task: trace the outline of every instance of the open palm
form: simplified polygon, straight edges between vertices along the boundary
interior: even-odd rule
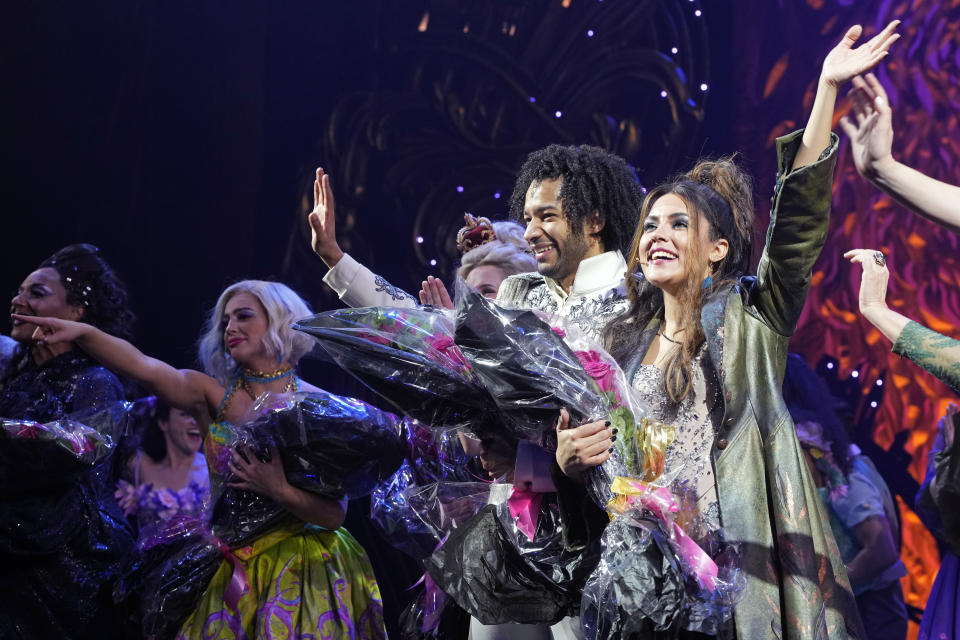
[[[317,168],[314,186],[314,210],[309,214],[308,219],[311,229],[311,246],[315,253],[331,266],[337,262],[342,255],[336,237],[336,223],[333,194],[329,175],[321,168]]]
[[[851,111],[853,118],[848,115],[841,118],[840,125],[850,139],[852,153],[856,169],[861,175],[868,176],[875,172],[883,162],[892,162],[892,143],[893,139],[892,114],[885,91],[874,74],[867,74],[866,79],[859,77],[853,78],[854,89],[850,94],[852,106]]]
[[[837,88],[856,76],[864,73],[873,68],[888,55],[890,47],[901,36],[893,32],[901,22],[895,19],[879,33],[861,46],[853,48],[863,31],[859,24],[850,28],[842,40],[830,52],[824,60],[821,79]]]

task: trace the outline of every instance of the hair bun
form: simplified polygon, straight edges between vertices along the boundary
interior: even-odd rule
[[[736,154],[715,159],[702,159],[682,178],[709,186],[730,204],[738,232],[745,237],[752,234],[754,221],[753,182],[752,177],[736,163]]]

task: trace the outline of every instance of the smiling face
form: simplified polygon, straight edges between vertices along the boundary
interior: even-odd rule
[[[573,229],[563,211],[560,195],[563,182],[561,177],[532,184],[527,192],[524,207],[524,219],[526,226],[524,237],[533,250],[539,273],[557,281],[565,288],[570,288],[580,263],[584,259],[602,253],[602,248],[597,241],[591,243],[585,232],[598,233],[600,229]]]
[[[232,359],[239,364],[254,369],[266,369],[271,367],[272,360],[263,341],[269,326],[267,314],[261,302],[252,294],[245,292],[238,292],[227,301],[221,321],[224,345]]]
[[[492,265],[481,265],[472,269],[465,279],[465,283],[479,291],[485,297],[491,299],[495,299],[499,290],[500,285],[505,278],[503,270],[496,266]]]
[[[693,220],[686,202],[674,193],[668,193],[659,198],[653,205],[642,224],[642,235],[638,247],[639,258],[643,274],[646,280],[666,293],[677,294],[691,277],[701,280],[712,274],[713,264],[725,258],[728,248],[727,240],[720,238],[711,241],[711,229],[706,220],[696,212],[691,213],[698,218]],[[694,236],[690,228],[695,226],[698,230],[696,247],[692,243]]]
[[[59,318],[78,321],[83,315],[83,308],[67,303],[67,293],[56,270],[50,267],[45,267],[32,272],[21,284],[11,302],[11,313],[26,315]],[[10,337],[22,343],[29,342],[37,326],[32,324],[11,319],[12,325]]]
[[[171,408],[167,420],[157,420],[157,426],[164,434],[168,451],[173,447],[185,455],[192,455],[199,451],[202,445],[202,433],[193,416],[188,413],[175,408]]]

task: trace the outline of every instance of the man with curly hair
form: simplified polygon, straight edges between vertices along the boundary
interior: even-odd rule
[[[524,238],[533,250],[538,271],[509,276],[501,284],[496,301],[507,306],[544,311],[568,317],[598,341],[607,322],[627,309],[625,278],[627,266],[622,252],[628,247],[639,221],[643,192],[634,172],[623,159],[598,147],[551,145],[529,155],[520,170],[510,201],[510,215],[525,225]],[[553,624],[481,624],[478,619],[471,620],[471,637],[475,640],[503,640],[508,638],[570,640],[582,637],[578,614],[582,579],[574,578],[568,588],[568,600],[554,605],[561,619]],[[581,487],[571,484],[558,469],[550,471],[554,483],[564,487],[562,495],[552,492],[543,495],[544,504],[564,501],[560,512],[590,514],[579,520],[567,519],[564,531],[556,531],[551,535],[561,538],[566,553],[583,555],[584,568],[594,561],[587,547],[606,523],[601,519],[589,517],[597,512],[580,508],[580,503],[589,499]],[[528,447],[529,455],[543,460],[540,466],[555,467],[552,454],[536,447]],[[513,455],[498,455],[507,466],[513,466]],[[493,452],[484,447],[484,456],[491,460]],[[519,475],[513,481],[524,485]]]
[[[546,311],[569,317],[591,335],[598,338],[607,321],[626,309],[626,292],[624,281],[627,268],[622,252],[628,244],[638,223],[643,193],[634,171],[623,159],[600,148],[586,145],[576,146],[551,145],[529,155],[520,170],[510,202],[511,215],[526,226],[525,238],[534,252],[538,267],[537,273],[519,274],[506,279],[501,286],[497,299],[503,304]]]

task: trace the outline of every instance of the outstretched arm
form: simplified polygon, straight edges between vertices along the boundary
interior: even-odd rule
[[[840,122],[842,129],[850,139],[854,162],[859,173],[904,206],[956,233],[960,233],[960,188],[934,179],[896,161],[892,155],[892,112],[886,92],[876,77],[871,73],[853,80],[855,87],[851,94],[854,118],[844,116]]]
[[[811,271],[824,243],[828,226],[832,192],[832,179],[836,158],[836,138],[831,131],[833,112],[838,87],[860,72],[871,68],[886,56],[887,51],[898,36],[892,33],[899,21],[894,21],[868,42],[854,49],[854,45],[863,30],[859,26],[851,27],[841,42],[825,57],[815,100],[806,129],[778,139],[778,174],[766,244],[757,269],[757,285],[752,296],[753,302],[774,330],[784,335],[792,335],[802,310],[811,281]]]
[[[225,391],[213,377],[191,370],[179,370],[159,360],[145,355],[129,342],[106,333],[88,324],[61,319],[19,315],[13,314],[14,318],[37,325],[33,340],[41,344],[73,343],[109,369],[134,379],[169,404],[199,417],[205,416],[210,407],[216,407]]]
[[[853,78],[873,68],[888,55],[889,49],[900,36],[894,32],[900,21],[895,19],[882,31],[861,46],[853,48],[862,33],[862,28],[859,24],[851,27],[842,39],[827,56],[824,61],[816,95],[807,126],[804,131],[801,146],[796,155],[791,169],[795,170],[816,162],[823,151],[829,147],[834,110],[839,87]]]

